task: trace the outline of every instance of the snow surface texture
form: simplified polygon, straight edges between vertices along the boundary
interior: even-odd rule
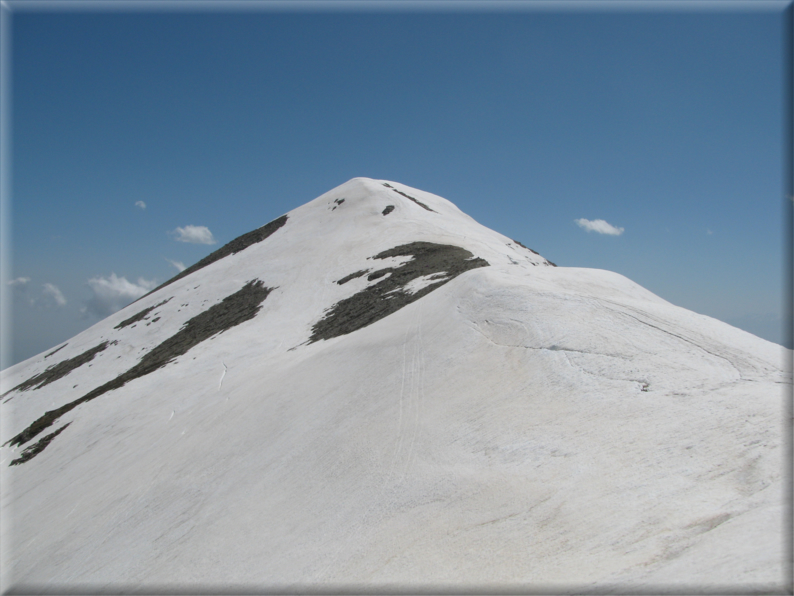
[[[2,588],[13,592],[204,591],[458,591],[705,592],[790,589],[787,451],[790,441],[791,351],[719,322],[672,305],[621,276],[607,271],[557,267],[528,248],[478,224],[445,199],[395,182],[356,178],[228,245],[143,298],[51,351],[9,368],[2,374]]]

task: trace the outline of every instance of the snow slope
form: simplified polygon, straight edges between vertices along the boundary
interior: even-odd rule
[[[50,352],[6,369],[1,378],[2,588],[11,591],[211,590],[491,590],[578,591],[790,589],[789,510],[791,351],[715,320],[674,306],[616,273],[556,266],[524,246],[478,224],[443,198],[393,182],[356,178],[229,244],[178,277]]]

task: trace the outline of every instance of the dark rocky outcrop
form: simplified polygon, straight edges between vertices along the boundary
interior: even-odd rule
[[[24,449],[19,457],[11,461],[9,465],[19,465],[31,459],[46,448],[49,443],[71,424],[71,422],[64,425],[52,433],[47,435],[32,445]]]
[[[116,342],[111,342],[105,341],[72,358],[60,362],[47,368],[46,370],[26,380],[3,394],[2,397],[13,391],[26,391],[33,388],[38,389],[64,377],[77,368],[93,360],[97,354]]]
[[[415,198],[393,187],[387,183],[383,183],[384,186],[389,188],[395,192],[407,198],[428,211],[436,213],[436,212],[425,204],[419,201]],[[386,213],[383,214],[386,215]]]
[[[143,310],[129,318],[123,321],[114,327],[114,329],[121,329],[127,326],[142,320],[152,311],[157,308],[163,305],[174,297],[169,297],[169,298]]]
[[[350,274],[342,278],[335,283],[342,285],[353,279],[360,277],[366,274],[370,269],[364,269],[366,270],[361,270]]]
[[[514,239],[513,242],[514,242],[519,246],[520,246],[525,249],[528,250],[534,254],[539,255],[539,253],[538,253],[532,249],[526,246],[519,241]]]
[[[520,242],[516,240],[513,240],[516,244],[536,255],[541,256],[540,254],[532,249],[527,247]],[[544,258],[544,259],[548,265],[555,267],[557,267],[557,265],[549,260]]]
[[[44,358],[45,359],[53,355],[68,345],[68,342],[57,348],[51,352],[45,355]]]
[[[94,389],[82,397],[56,409],[47,412],[8,442],[13,446],[21,445],[29,441],[56,422],[60,417],[82,404],[92,400],[109,391],[123,387],[126,383],[155,371],[209,338],[253,318],[260,309],[263,302],[273,288],[266,288],[261,280],[252,280],[241,289],[186,322],[178,332],[151,350],[134,366],[114,379]],[[44,449],[54,435],[49,440],[23,461],[27,461]]]
[[[385,276],[381,281],[335,304],[324,317],[313,326],[309,343],[344,335],[365,327],[393,313],[424,296],[468,270],[489,265],[484,259],[474,257],[470,252],[460,247],[426,242],[416,242],[395,247],[371,258],[384,259],[389,257],[412,256],[411,260],[397,267],[389,267],[378,270],[368,275],[370,281]],[[405,288],[410,281],[424,276],[438,280],[414,293],[409,292]],[[366,274],[364,270],[343,278],[338,283]]]
[[[284,215],[257,229],[238,237],[186,269],[138,299],[138,300],[155,292],[170,284],[191,274],[227,256],[238,253],[252,245],[263,241],[287,223],[288,216]]]

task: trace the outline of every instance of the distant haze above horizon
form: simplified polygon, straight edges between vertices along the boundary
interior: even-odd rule
[[[374,3],[278,6],[253,2],[245,9],[180,7],[173,10],[96,7],[88,12],[67,2],[34,9],[15,1],[4,4],[3,72],[11,105],[4,124],[12,176],[5,177],[2,290],[5,306],[3,368],[60,344],[226,244],[356,176],[392,180],[442,196],[483,225],[519,241],[560,266],[614,270],[674,304],[716,318],[791,348],[791,323],[785,308],[787,234],[792,208],[786,174],[784,22],[792,9],[788,2],[679,4],[665,10],[638,3],[566,7],[545,4],[404,6]]]

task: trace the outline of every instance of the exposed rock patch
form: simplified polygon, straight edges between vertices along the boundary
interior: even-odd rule
[[[49,353],[45,355],[45,359],[53,355],[68,345],[68,343],[65,344],[61,346]]]
[[[513,242],[525,249],[536,255],[541,256],[540,254],[532,249],[527,247],[517,240],[514,239]],[[548,265],[555,267],[557,267],[557,265],[549,260],[544,258],[544,259]]]
[[[382,215],[386,216],[394,210],[394,205],[389,205],[383,210]]]
[[[186,269],[143,296],[141,298],[149,295],[178,280],[187,276],[227,256],[238,253],[252,245],[263,241],[273,234],[285,224],[288,218],[287,214],[280,217],[257,229],[238,237]]]
[[[32,388],[38,389],[62,378],[67,375],[75,369],[93,360],[98,353],[104,350],[110,345],[118,343],[105,341],[72,358],[60,362],[47,368],[46,370],[26,380],[3,394],[2,397],[15,390],[26,391]]]
[[[94,399],[109,391],[123,387],[126,383],[155,371],[209,338],[253,318],[260,309],[263,302],[273,288],[266,288],[261,280],[251,280],[243,288],[186,322],[178,332],[151,350],[133,367],[112,380],[94,389],[82,397],[56,409],[47,412],[8,442],[13,446],[24,444],[52,425],[62,416],[81,404]],[[24,461],[28,460],[43,450],[48,441]]]
[[[392,272],[394,268],[388,268],[379,270],[368,275],[367,278],[368,281],[372,281]]]
[[[425,204],[413,197],[393,187],[387,183],[383,183],[383,185],[391,189],[401,195],[405,197],[427,210],[436,213],[436,212]],[[383,214],[386,215],[386,213]]]
[[[18,465],[26,462],[45,449],[49,443],[71,424],[71,421],[55,431],[44,437],[32,445],[24,449],[19,458],[12,460],[9,465]]]
[[[525,249],[528,250],[534,254],[540,256],[539,253],[538,253],[532,249],[524,245],[519,241],[514,239],[513,242]]]
[[[360,277],[367,273],[370,270],[366,269],[365,270],[361,270],[350,274],[342,278],[335,283],[342,285],[353,279]]]
[[[127,326],[142,320],[152,311],[157,308],[163,305],[174,297],[169,297],[169,298],[143,310],[129,318],[123,321],[114,327],[114,329],[121,329]]]
[[[426,242],[416,242],[395,247],[371,258],[378,259],[411,255],[413,259],[397,267],[389,267],[371,273],[367,278],[372,281],[390,273],[385,279],[335,304],[329,311],[327,315],[313,326],[309,343],[344,335],[365,327],[393,313],[426,295],[466,271],[490,265],[483,259],[474,257],[470,252],[460,247]],[[443,273],[445,277],[412,293],[405,288],[414,279]],[[360,271],[347,278],[359,277],[367,272]]]

